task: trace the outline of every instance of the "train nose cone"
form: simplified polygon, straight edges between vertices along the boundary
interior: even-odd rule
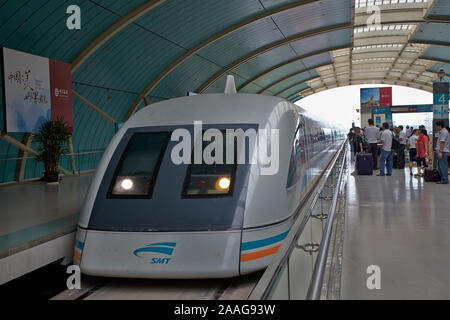
[[[81,263],[81,269],[83,273],[96,276],[155,278],[204,278],[233,277],[239,275],[239,260],[241,235],[241,231],[219,232],[172,232],[168,233],[152,232],[126,233],[126,238],[123,232],[115,232],[87,231]]]

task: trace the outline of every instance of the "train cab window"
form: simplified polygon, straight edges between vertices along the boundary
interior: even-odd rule
[[[224,149],[222,153],[223,155],[222,164],[220,163],[206,164],[202,158],[202,164],[192,164],[188,167],[187,174],[185,181],[185,186],[183,192],[183,197],[188,198],[220,197],[232,195],[233,186],[235,178],[237,146],[236,141],[233,146],[230,147],[234,149],[235,160],[233,164],[226,164],[226,149],[227,149],[224,131],[223,133],[223,141],[222,145]],[[214,140],[203,142],[202,153]],[[215,158],[215,150],[211,152],[211,156]]]
[[[304,169],[304,165],[306,162],[306,142],[305,125],[303,117],[301,116],[299,124],[296,130],[292,147],[289,170],[288,173],[287,188],[289,188],[296,184],[300,178],[302,173],[302,169]]]
[[[170,138],[170,133],[166,132],[144,133],[135,134],[131,139],[120,160],[110,188],[109,197],[135,197],[150,198],[158,171],[166,148]]]

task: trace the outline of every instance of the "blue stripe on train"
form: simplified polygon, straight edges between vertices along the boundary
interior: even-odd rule
[[[158,243],[155,243],[147,245],[147,247],[154,246],[164,246],[175,247],[176,245],[176,243],[172,242],[162,242]]]
[[[135,250],[133,253],[135,256],[140,257],[139,253],[145,252],[156,253],[160,253],[168,255],[172,255],[174,248],[162,247],[155,247],[151,246],[153,247],[146,247]]]
[[[241,250],[243,251],[250,250],[258,248],[267,246],[281,241],[284,240],[289,232],[289,230],[281,234],[268,238],[260,240],[242,243]]]
[[[76,248],[80,250],[81,251],[83,251],[84,245],[84,243],[80,241],[77,240],[76,243]]]

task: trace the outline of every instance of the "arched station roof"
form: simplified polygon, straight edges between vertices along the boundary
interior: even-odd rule
[[[448,78],[450,71],[450,4],[448,0],[229,0],[123,0],[0,0],[0,45],[6,47],[71,63],[74,95],[74,152],[80,152],[104,149],[114,133],[114,122],[123,121],[146,104],[184,95],[189,91],[200,93],[222,92],[226,74],[234,74],[239,92],[277,95],[294,102],[306,96],[331,88],[353,84],[380,83],[403,85],[430,91],[440,68],[444,68]],[[81,30],[66,29],[67,9],[68,5],[78,5],[81,9]],[[0,154],[17,155],[17,149],[0,140]],[[372,19],[367,9],[372,6],[378,6],[381,20]],[[9,180],[11,168],[3,167],[3,179]],[[21,134],[16,134],[15,139],[22,140]]]

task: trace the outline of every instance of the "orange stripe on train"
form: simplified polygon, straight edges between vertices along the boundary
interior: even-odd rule
[[[269,248],[264,250],[251,253],[243,254],[241,254],[241,262],[249,261],[259,259],[273,254],[277,252],[281,245],[281,244],[274,247]]]
[[[74,258],[79,261],[81,261],[81,252],[77,250],[75,250],[74,253]]]

